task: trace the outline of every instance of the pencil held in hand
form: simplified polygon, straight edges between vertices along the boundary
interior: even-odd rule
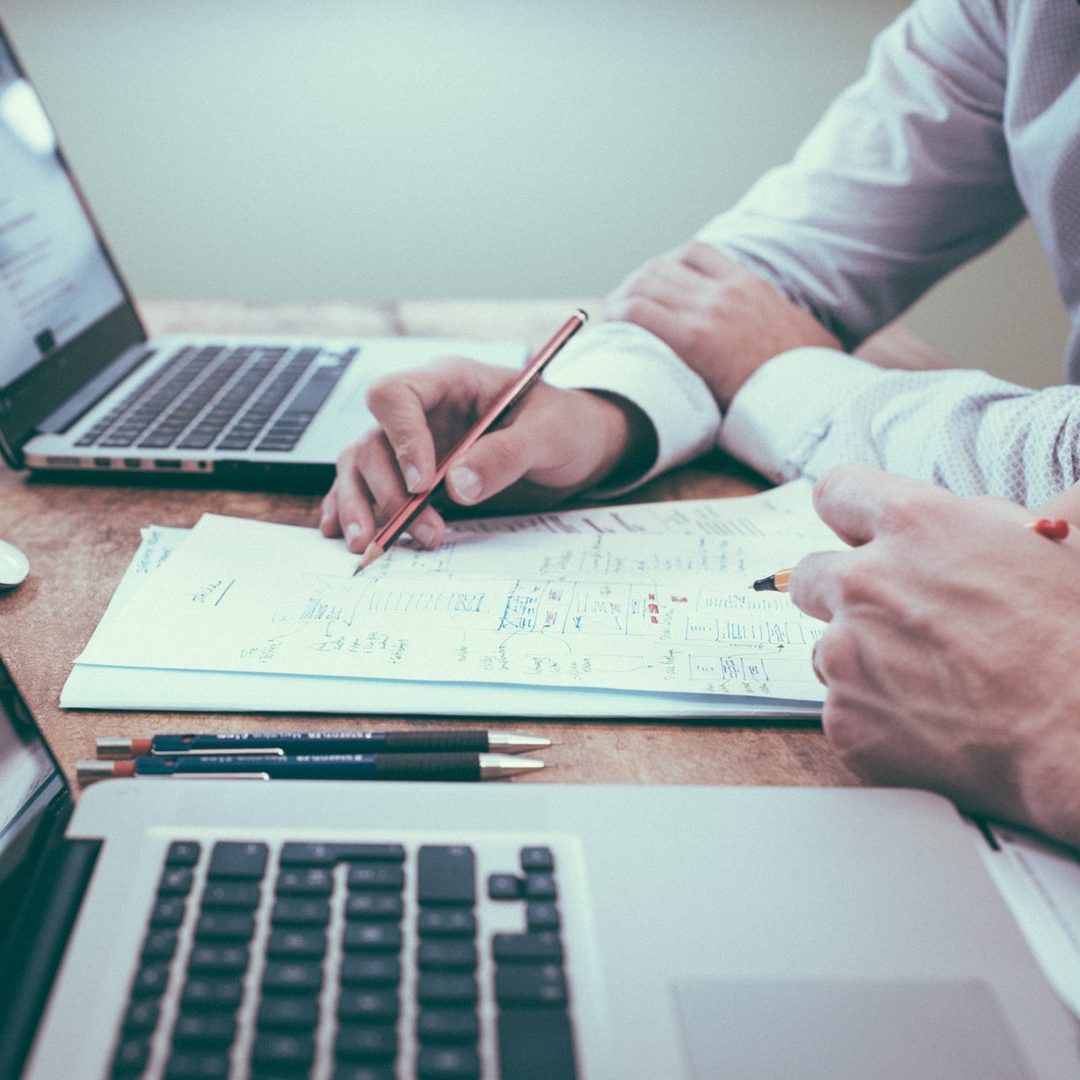
[[[1026,523],[1024,527],[1041,536],[1056,542],[1061,542],[1067,538],[1070,530],[1069,523],[1063,519],[1049,519],[1041,518],[1034,521]],[[791,573],[791,569],[783,569],[753,582],[751,587],[755,591],[768,591],[787,592]]]
[[[766,577],[757,580],[753,582],[752,587],[754,591],[771,591],[784,592],[788,591],[788,584],[791,573],[791,569],[784,569]]]
[[[516,377],[511,380],[485,413],[463,436],[437,465],[433,484],[425,491],[416,493],[405,500],[378,531],[362,555],[354,575],[383,555],[405,530],[427,504],[443,482],[455,459],[472,447],[477,440],[501,422],[539,379],[543,371],[587,320],[587,313],[577,309],[557,332],[533,357]]]

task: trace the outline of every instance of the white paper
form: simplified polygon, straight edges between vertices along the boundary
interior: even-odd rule
[[[457,523],[440,551],[422,554],[401,543],[355,578],[356,556],[310,529],[207,516],[166,560],[161,552],[176,549],[177,531],[152,528],[64,691],[61,704],[78,707],[288,709],[496,714],[701,716],[727,711],[743,715],[814,715],[823,693],[809,666],[809,649],[821,626],[798,612],[783,594],[751,592],[748,582],[794,561],[808,549],[839,545],[812,512],[805,483],[746,498],[638,505]]]
[[[1073,1014],[1080,1018],[1080,863],[1073,852],[1024,831],[996,825],[989,828],[1000,849],[995,851],[982,841],[978,850],[1048,980],[1060,998]]]

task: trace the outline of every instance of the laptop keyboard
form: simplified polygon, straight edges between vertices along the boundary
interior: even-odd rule
[[[110,1069],[112,1078],[317,1078],[321,1080],[476,1080],[572,1080],[577,1077],[555,854],[549,845],[515,846],[498,854],[506,870],[481,876],[474,846],[437,844],[284,842],[276,849],[262,842],[221,841],[208,845],[183,840],[169,846]]]
[[[314,347],[211,346],[182,348],[80,437],[74,444],[79,447],[201,450],[212,448],[222,450],[288,451],[294,447],[356,355],[356,348],[336,355]]]

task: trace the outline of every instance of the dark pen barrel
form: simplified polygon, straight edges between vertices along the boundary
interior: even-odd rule
[[[263,735],[257,733],[228,735],[156,735],[151,741],[151,752],[158,755],[207,755],[237,753],[260,753],[310,754],[413,753],[481,753],[489,750],[488,732],[478,729],[433,732],[415,731],[316,733],[283,733]]]
[[[410,754],[368,755],[345,754],[284,756],[276,755],[201,755],[153,756],[136,759],[133,772],[138,776],[183,776],[264,775],[272,779],[371,780],[477,780],[481,778],[480,757],[474,753],[414,753]]]

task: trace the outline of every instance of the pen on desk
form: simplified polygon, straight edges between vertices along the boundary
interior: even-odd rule
[[[451,753],[447,754],[381,754],[301,755],[290,756],[256,755],[147,756],[132,759],[111,761],[91,760],[77,762],[77,777],[83,783],[108,778],[154,778],[255,779],[385,780],[475,781],[499,779],[542,768],[544,763],[537,759],[485,753]]]
[[[383,555],[421,511],[443,482],[454,460],[467,450],[483,435],[500,423],[539,379],[542,372],[587,320],[587,314],[580,309],[575,311],[557,332],[532,358],[517,376],[512,379],[487,411],[462,437],[437,465],[433,484],[426,490],[409,496],[376,533],[362,555],[354,575]]]
[[[158,734],[147,738],[97,737],[96,751],[99,758],[122,758],[155,755],[257,754],[268,755],[387,753],[522,753],[551,747],[551,739],[532,735],[475,729],[400,731],[295,732],[275,733],[249,732],[226,734]]]
[[[1049,519],[1041,518],[1024,524],[1024,527],[1041,536],[1056,542],[1064,540],[1069,534],[1069,523],[1063,519]],[[784,569],[754,581],[751,586],[754,591],[770,591],[787,592],[792,569]]]

